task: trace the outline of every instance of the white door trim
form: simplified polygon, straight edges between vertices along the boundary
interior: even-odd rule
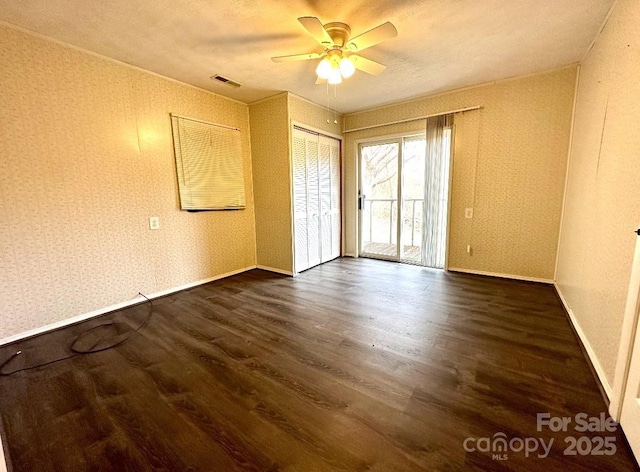
[[[629,285],[629,287],[623,321],[622,331],[616,363],[609,409],[609,413],[616,421],[620,421],[620,417],[622,410],[623,397],[625,392],[637,329],[640,306],[640,236],[637,238]]]

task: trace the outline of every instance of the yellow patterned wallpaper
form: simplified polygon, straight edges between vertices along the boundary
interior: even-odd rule
[[[353,129],[476,106],[483,108],[456,116],[456,126],[449,263],[451,268],[549,280],[553,279],[568,147],[576,72],[576,66],[564,69],[460,90],[345,116],[345,131]],[[355,254],[357,241],[357,225],[356,218],[357,188],[356,141],[372,135],[371,130],[346,133],[344,182],[345,232],[346,254]],[[464,219],[464,208],[472,206],[474,210],[474,219]],[[472,245],[472,255],[465,252],[468,244]],[[380,127],[381,135],[390,132]]]
[[[0,76],[0,108],[3,112],[0,140],[0,339],[135,298],[138,292],[153,293],[255,265],[255,234],[247,106],[188,86],[11,29],[0,27],[0,62],[5,70]],[[242,147],[247,201],[247,210],[192,213],[179,210],[175,165],[172,147],[170,112],[240,128],[243,133]],[[148,217],[160,216],[161,230],[149,231]]]
[[[290,119],[297,122],[317,130],[323,131],[333,135],[342,136],[342,115],[295,95],[289,93],[289,105]]]
[[[293,272],[293,253],[290,164],[289,151],[290,130],[287,93],[283,93],[271,98],[250,105],[251,136],[256,219],[257,264],[262,267],[266,267],[289,273]]]
[[[592,348],[610,384],[613,380],[636,237],[633,232],[640,222],[640,200],[638,193],[640,178],[640,134],[636,131],[640,118],[640,89],[638,82],[640,75],[640,3],[636,0],[620,0],[616,5],[604,29],[581,66],[563,220],[558,261],[557,284]]]

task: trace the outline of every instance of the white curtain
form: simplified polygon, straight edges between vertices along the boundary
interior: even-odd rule
[[[445,260],[448,205],[448,198],[450,163],[451,129],[454,115],[442,115],[427,118],[426,135],[425,195],[424,242],[424,266],[438,268],[444,268]]]

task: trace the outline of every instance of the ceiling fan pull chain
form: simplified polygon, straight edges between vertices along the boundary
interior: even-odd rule
[[[337,124],[337,110],[336,112],[337,106],[337,84],[335,84],[334,87],[334,124]]]
[[[330,121],[330,116],[329,97],[329,88],[330,86],[328,82],[326,84],[326,101],[327,119],[326,121],[329,125]]]

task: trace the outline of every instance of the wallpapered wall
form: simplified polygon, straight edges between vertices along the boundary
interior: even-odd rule
[[[292,249],[293,245],[292,226],[289,147],[290,131],[287,93],[283,93],[272,98],[250,105],[251,136],[256,217],[257,265],[289,273],[293,272],[293,262]]]
[[[357,201],[357,141],[372,136],[372,130],[348,132],[353,129],[476,106],[483,108],[457,115],[455,119],[456,125],[449,263],[451,268],[549,280],[553,279],[563,194],[576,72],[576,66],[551,72],[479,86],[367,111],[346,115],[344,119],[346,132],[344,190],[346,254],[356,253],[357,237],[356,205]],[[464,219],[464,207],[474,207],[474,219]],[[471,255],[466,252],[467,243],[473,247]],[[392,131],[380,128],[378,132],[383,135]]]
[[[333,111],[292,94],[289,94],[289,103],[290,119],[294,121],[315,129],[331,134],[341,136],[342,134],[343,119],[341,115]]]
[[[603,382],[612,384],[636,237],[633,232],[640,222],[640,199],[637,192],[640,179],[640,134],[636,131],[640,118],[640,89],[637,84],[640,73],[640,3],[636,0],[619,0],[594,47],[582,62],[577,97],[572,148],[569,164],[565,206],[560,239],[557,280],[561,292],[587,338],[606,377]]]
[[[287,273],[293,273],[293,228],[292,224],[290,134],[292,121],[316,130],[339,135],[342,127],[342,117],[302,98],[286,92],[271,98],[250,105],[250,113],[252,154],[254,170],[254,180],[256,213],[257,261],[259,266]]]
[[[138,292],[152,293],[255,266],[255,232],[247,106],[209,93],[11,29],[0,27],[0,62],[9,73],[0,74],[0,108],[3,112],[0,140],[0,339],[134,298]],[[191,213],[179,209],[169,112],[240,128],[243,136],[242,148],[247,201],[246,210]],[[160,216],[161,230],[149,231],[149,216]]]

